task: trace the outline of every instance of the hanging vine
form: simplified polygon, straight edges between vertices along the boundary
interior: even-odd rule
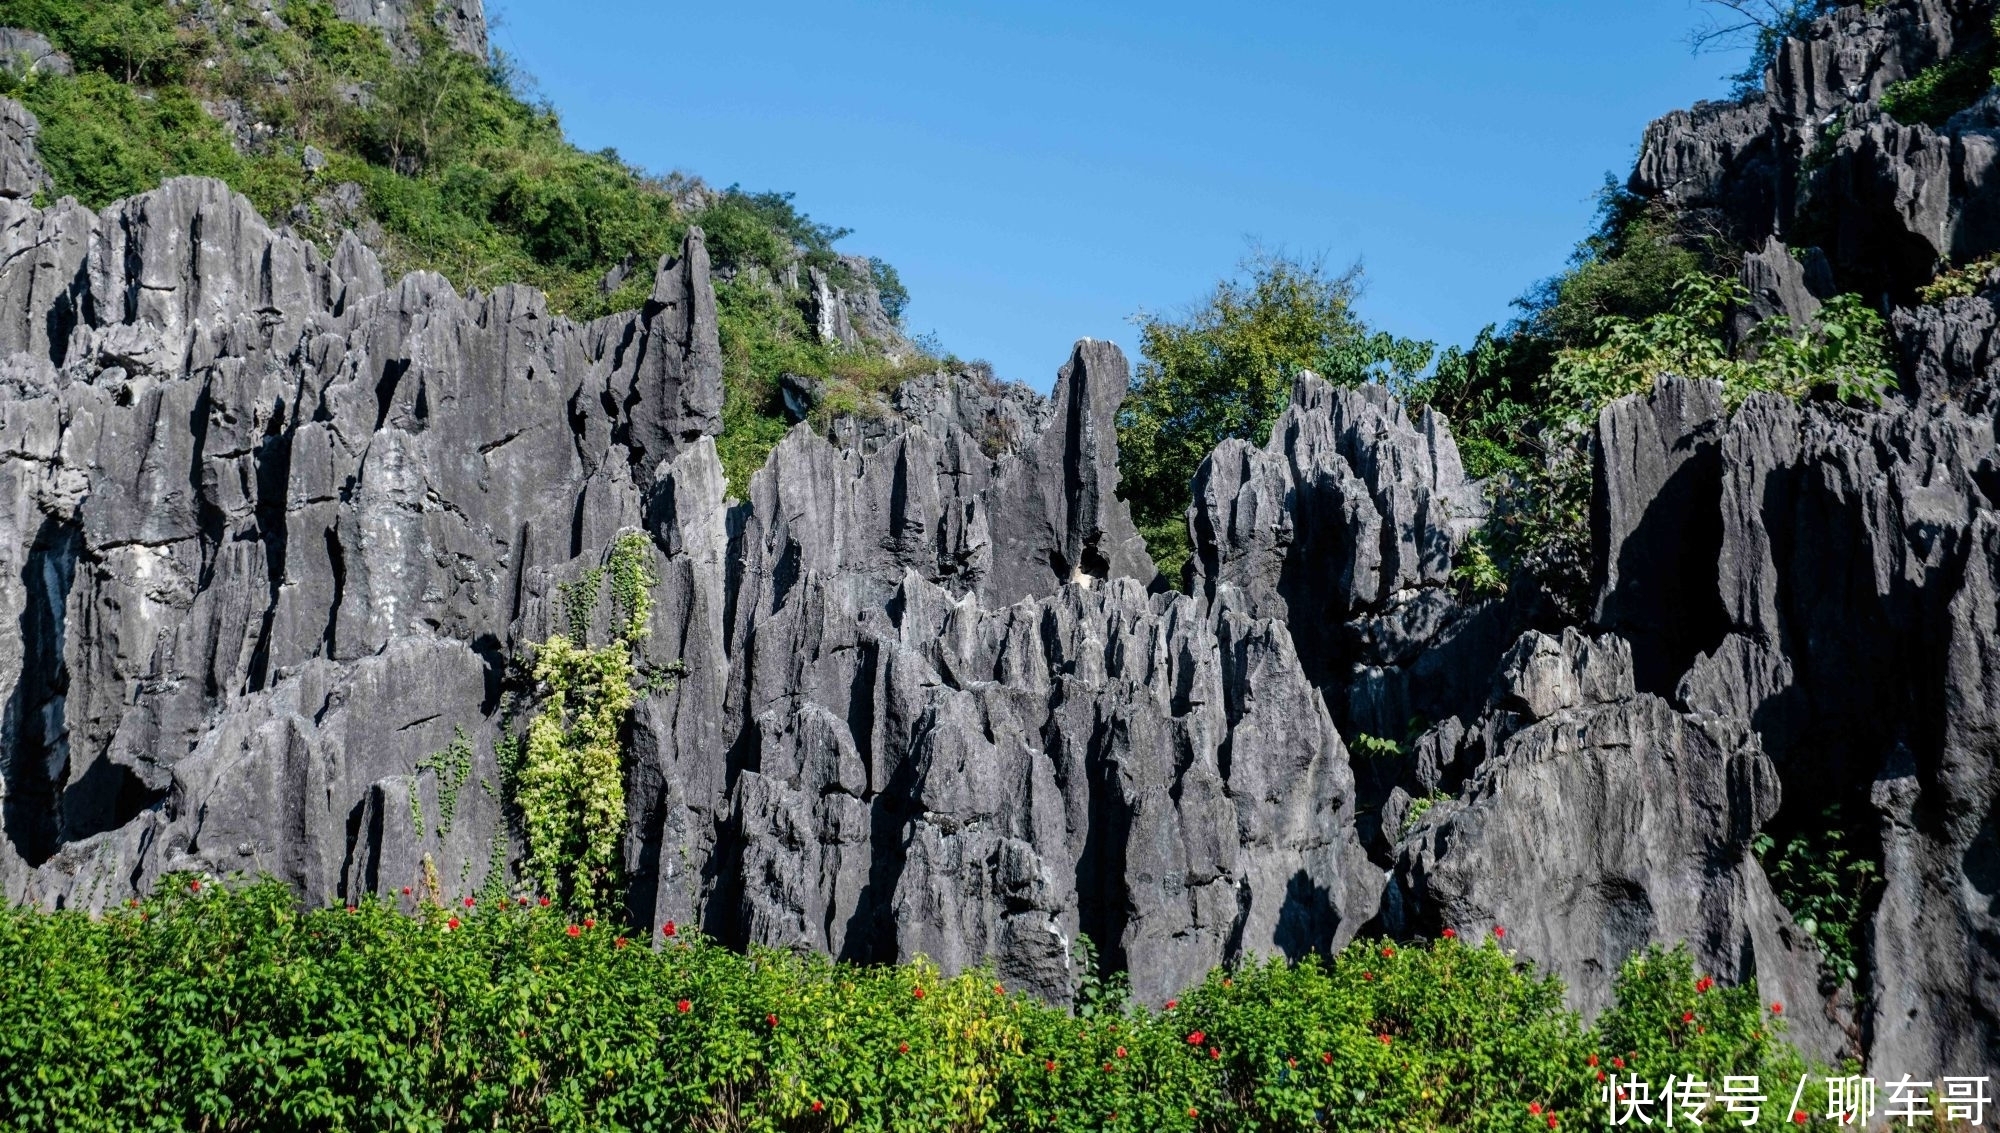
[[[580,911],[596,911],[613,902],[619,881],[619,843],[625,817],[621,732],[627,715],[646,685],[636,655],[637,644],[647,635],[651,609],[650,588],[657,584],[649,539],[639,532],[619,536],[605,565],[560,588],[563,616],[570,633],[557,633],[533,649],[531,675],[540,699],[524,734],[502,760],[512,802],[520,815],[527,845],[525,868],[545,893],[558,895]],[[611,641],[595,648],[587,640],[599,590],[607,578],[614,617]]]

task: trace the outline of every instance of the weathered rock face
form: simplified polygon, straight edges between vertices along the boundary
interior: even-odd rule
[[[1817,1001],[1817,949],[1794,927],[1749,850],[1750,840],[1779,807],[1779,776],[1753,739],[1720,728],[1712,733],[1658,696],[1637,692],[1629,647],[1615,635],[1593,639],[1571,628],[1558,640],[1532,631],[1516,643],[1498,677],[1489,711],[1453,737],[1461,761],[1477,764],[1461,795],[1427,809],[1401,841],[1391,921],[1406,931],[1504,926],[1509,943],[1565,976],[1573,1002],[1590,1012],[1610,1004],[1615,961],[1651,942],[1687,941],[1702,969],[1730,982],[1755,977],[1767,996],[1794,1004],[1792,1038],[1822,1056],[1838,1049],[1840,1037],[1831,1019],[1795,1009]]]
[[[1900,124],[1883,113],[1878,102],[1888,87],[1955,53],[1977,49],[1990,38],[1991,0],[1890,0],[1877,5],[1843,7],[1813,22],[1801,37],[1784,41],[1761,91],[1740,102],[1706,103],[1667,115],[1648,128],[1629,188],[1685,212],[1709,213],[1744,249],[1763,249],[1772,238],[1827,259],[1838,290],[1906,297],[1944,260],[1961,261],[2000,250],[1996,123],[1990,112],[1967,111],[1940,128]],[[1744,283],[1768,310],[1774,260],[1754,255],[1745,268]],[[1796,285],[1780,284],[1788,315],[1807,316]]]
[[[884,307],[880,296],[871,279],[871,264],[866,258],[849,256],[842,259],[846,274],[853,284],[847,287],[840,286],[828,272],[817,267],[809,267],[806,272],[806,313],[817,339],[823,343],[855,348],[871,343],[892,357],[909,356],[913,351],[896,320]]]
[[[56,49],[46,36],[21,28],[0,27],[0,67],[18,79],[25,79],[32,75],[53,75],[66,76],[74,73],[74,67],[68,56]]]
[[[462,298],[436,276],[413,275],[388,289],[371,253],[350,237],[331,257],[266,227],[246,202],[213,181],[181,180],[94,214],[65,201],[46,211],[0,202],[8,258],[0,282],[13,301],[4,415],[10,561],[4,565],[7,638],[5,856],[10,894],[59,901],[72,885],[108,883],[73,871],[75,844],[147,813],[170,828],[144,844],[145,859],[116,862],[122,884],[180,860],[272,870],[326,899],[351,889],[361,798],[389,790],[460,727],[485,740],[512,624],[539,578],[581,554],[597,555],[624,515],[637,524],[661,463],[717,426],[721,375],[701,233],[660,268],[654,303],[585,327],[549,318],[541,295],[521,288]],[[448,853],[484,872],[492,816],[475,840]],[[287,789],[326,807],[272,823]],[[363,730],[400,719],[409,726],[345,743],[342,719]],[[474,838],[476,805],[455,834]],[[237,775],[268,779],[252,791]]]
[[[342,20],[382,29],[394,43],[401,43],[414,18],[421,18],[426,6],[408,0],[335,0],[334,9]],[[488,49],[487,30],[482,0],[444,0],[435,6],[434,18],[449,43],[457,49],[484,59]]]
[[[1716,387],[1671,380],[1605,408],[1594,428],[1592,601],[1580,627],[1525,598],[1470,600],[1454,582],[1455,552],[1488,511],[1440,417],[1408,414],[1384,391],[1301,378],[1267,445],[1221,444],[1194,481],[1188,594],[1160,579],[1118,493],[1116,414],[1130,375],[1116,346],[1078,342],[1048,398],[968,372],[906,383],[882,415],[794,428],[737,501],[724,498],[716,305],[701,231],[658,264],[643,308],[576,326],[520,287],[463,296],[432,274],[390,281],[357,236],[326,251],[274,229],[217,182],[184,179],[94,213],[66,200],[38,210],[33,118],[0,101],[0,269],[0,883],[9,899],[99,908],[180,869],[273,873],[316,902],[522,876],[499,750],[521,730],[522,661],[555,632],[607,641],[619,599],[602,569],[625,534],[639,533],[653,583],[625,745],[627,913],[638,923],[696,922],[718,937],[883,961],[927,954],[952,969],[990,960],[1009,984],[1067,1000],[1080,933],[1154,1001],[1241,956],[1332,950],[1359,932],[1507,926],[1511,943],[1566,978],[1579,1009],[1601,1008],[1620,960],[1647,941],[1688,941],[1704,969],[1783,998],[1804,1046],[1897,1069],[1976,1074],[2000,1051],[2000,841],[2000,445],[1996,445],[1994,278],[1964,298],[1890,312],[1907,397],[1877,412],[1755,398],[1732,412]],[[1973,5],[1905,0],[1831,18],[1785,49],[1762,100],[1670,117],[1651,132],[1634,186],[1737,221],[1757,317],[1809,318],[1880,241],[1925,241],[1894,274],[1986,240],[1975,151],[2000,119],[1980,106],[1927,136],[1870,117],[1882,88],[1966,42]],[[1777,900],[1752,844],[1810,829],[1835,807],[1860,850],[1878,861],[1850,991],[1823,992],[1818,948]],[[1860,236],[1797,255],[1784,242],[1810,121],[1849,115],[1817,184],[1895,150],[1885,185],[1840,197]],[[809,276],[827,342],[872,335],[865,301]],[[342,12],[395,30],[395,5]]]
[[[0,98],[0,198],[11,199],[30,198],[37,192],[47,188],[49,180],[41,165],[35,144],[39,135],[39,123],[34,114],[12,99]]]
[[[1583,639],[1524,647],[1488,713],[1443,737],[1457,751],[1449,766],[1473,768],[1464,804],[1439,804],[1401,849],[1402,906],[1410,917],[1558,917],[1549,948],[1560,939],[1689,939],[1712,971],[1754,974],[1798,1003],[1812,1002],[1810,971],[1790,958],[1802,939],[1743,856],[1758,827],[1793,833],[1840,820],[1866,853],[1878,848],[1884,886],[1867,898],[1858,1012],[1844,1000],[1801,1024],[1809,1038],[1846,1041],[1881,1063],[1974,1067],[1992,1055],[2000,1009],[1987,976],[1996,956],[1987,880],[2000,865],[1991,832],[1999,783],[1991,713],[1996,441],[1992,409],[1973,417],[1952,403],[1919,401],[1872,414],[1758,396],[1730,415],[1715,387],[1664,379],[1651,395],[1615,402],[1598,419],[1594,533],[1599,542],[1595,620],[1618,651],[1617,680],[1533,681],[1535,660],[1560,653],[1551,670],[1592,668],[1574,657]],[[1585,773],[1568,754],[1601,746],[1618,751],[1633,775],[1565,784],[1548,778]],[[1545,813],[1529,821],[1500,799],[1519,781]],[[1554,963],[1589,988],[1592,948]],[[1536,896],[1558,892],[1595,894],[1588,902]],[[1648,848],[1635,858],[1621,857],[1634,838]]]
[[[1158,999],[1231,956],[1332,948],[1373,916],[1379,888],[1353,836],[1354,783],[1327,706],[1303,674],[1286,629],[1224,592],[1197,600],[1163,593],[1117,489],[1115,415],[1129,372],[1114,345],[1080,342],[1049,401],[969,376],[939,376],[906,386],[890,421],[841,423],[842,447],[800,427],[732,507],[710,438],[720,427],[720,354],[701,232],[661,265],[647,306],[582,327],[555,318],[525,289],[462,297],[433,275],[386,284],[370,252],[350,237],[331,258],[269,227],[218,183],[186,179],[103,211],[12,205],[1,286],[13,300],[1,416],[10,560],[4,565],[5,819],[0,872],[13,899],[98,906],[177,868],[272,873],[329,902],[413,886],[459,891],[516,862],[495,748],[507,730],[511,664],[557,630],[606,639],[609,602],[577,602],[622,531],[646,532],[656,579],[640,667],[686,674],[647,689],[630,720],[626,862],[635,917],[700,921],[722,936],[887,960],[925,952],[954,967],[993,958],[1010,981],[1065,999],[1074,937],[1088,931]],[[468,754],[462,779],[419,767],[457,744]]]

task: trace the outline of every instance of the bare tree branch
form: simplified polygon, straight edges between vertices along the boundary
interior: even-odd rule
[[[1829,6],[1817,0],[1699,0],[1708,7],[1708,20],[1689,35],[1690,45],[1697,54],[1733,50],[1745,46],[1756,46],[1761,40],[1784,33]]]

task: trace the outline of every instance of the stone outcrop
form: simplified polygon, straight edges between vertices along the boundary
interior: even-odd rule
[[[1464,807],[1441,803],[1400,851],[1407,914],[1444,918],[1472,913],[1548,918],[1566,905],[1536,906],[1537,885],[1508,879],[1524,868],[1551,884],[1567,869],[1572,891],[1629,894],[1651,939],[1690,939],[1709,968],[1787,984],[1794,1004],[1820,1000],[1786,952],[1801,940],[1743,858],[1758,828],[1796,834],[1839,821],[1862,852],[1879,849],[1882,888],[1865,894],[1860,1006],[1836,997],[1823,1023],[1871,1059],[1970,1068],[1991,1055],[2000,1011],[1985,975],[1995,956],[1986,880],[2000,862],[1990,836],[2000,775],[1992,740],[1994,530],[2000,460],[1992,408],[1972,414],[1949,402],[1919,401],[1870,413],[1758,395],[1730,414],[1714,386],[1666,379],[1651,394],[1614,403],[1599,416],[1593,530],[1599,544],[1595,625],[1618,650],[1617,680],[1530,678],[1536,665],[1510,664],[1488,714],[1456,725],[1452,766],[1470,773]],[[1537,781],[1538,807],[1564,799],[1534,840],[1499,816],[1496,788],[1559,742],[1581,752],[1604,743],[1636,763],[1632,779],[1573,787]],[[1619,934],[1635,914],[1615,901],[1579,920],[1564,910],[1563,934]],[[1710,800],[1672,820],[1605,809],[1629,789],[1648,806]],[[1664,831],[1683,841],[1612,863],[1599,854],[1624,838],[1652,839]],[[1703,909],[1669,915],[1658,885],[1708,893]],[[1586,822],[1581,852],[1552,835],[1567,812]],[[1565,638],[1549,673],[1589,669],[1573,657],[1584,639]],[[1663,773],[1719,776],[1706,788],[1649,780],[1656,759]],[[1692,889],[1674,880],[1672,862],[1708,861]],[[1570,720],[1576,726],[1518,730],[1523,720]],[[1588,949],[1557,967],[1590,971]],[[1525,660],[1554,656],[1544,641]]]
[[[1180,590],[1158,574],[1118,492],[1117,415],[1130,370],[1113,344],[1077,342],[1047,398],[970,369],[905,382],[876,413],[820,420],[810,382],[784,383],[802,419],[731,500],[717,455],[723,374],[711,267],[700,229],[657,264],[640,308],[576,325],[524,287],[461,295],[435,274],[392,280],[357,235],[322,248],[272,226],[218,182],[184,178],[95,212],[63,199],[41,209],[33,117],[0,100],[0,886],[10,900],[97,909],[179,870],[275,874],[316,902],[527,883],[504,763],[534,694],[525,664],[554,633],[607,642],[624,601],[606,567],[637,544],[649,597],[625,742],[625,912],[636,924],[697,923],[719,938],[880,962],[927,954],[952,970],[990,961],[1008,984],[1066,1001],[1083,934],[1153,1002],[1226,961],[1334,950],[1358,933],[1505,927],[1523,955],[1562,975],[1579,1010],[1602,1008],[1619,962],[1647,942],[1687,942],[1705,972],[1760,983],[1814,1055],[1854,1054],[1895,1072],[1983,1073],[2000,1047],[2000,842],[2000,444],[1995,441],[1995,278],[1972,279],[1969,295],[1890,311],[1904,394],[1877,410],[1756,397],[1731,408],[1718,387],[1669,379],[1602,409],[1592,433],[1590,602],[1572,625],[1532,594],[1476,598],[1455,571],[1489,504],[1437,413],[1410,414],[1385,390],[1300,377],[1266,445],[1227,440],[1201,464],[1187,516],[1194,554]],[[1834,292],[1871,280],[1901,298],[1943,258],[1985,246],[1989,98],[1938,130],[1884,121],[1875,102],[1890,83],[1976,41],[1984,8],[1961,0],[1892,0],[1828,16],[1781,50],[1765,95],[1668,117],[1650,131],[1633,187],[1675,208],[1725,217],[1747,247],[1741,332],[1774,315],[1805,324]],[[1812,933],[1781,904],[1755,847],[1836,823],[1881,877],[1862,897],[1854,980],[1829,979]],[[825,343],[891,342],[878,304],[810,271],[801,287]],[[341,13],[400,35],[412,8],[367,3]],[[1826,242],[1796,252],[1786,243],[1817,199]],[[467,50],[477,4],[444,10]]]
[[[35,32],[18,28],[0,27],[0,68],[19,80],[38,75],[68,76],[74,74],[74,66],[68,56],[54,47],[47,37]]]
[[[1810,23],[1799,37],[1784,40],[1759,90],[1738,101],[1706,103],[1667,115],[1648,127],[1629,186],[1634,193],[1689,215],[1706,214],[1742,248],[1763,250],[1772,239],[1826,258],[1837,290],[1906,297],[1944,261],[1961,262],[2000,250],[1998,121],[1977,107],[1938,127],[1898,123],[1881,109],[1880,98],[1891,86],[1956,53],[1978,50],[1991,38],[1991,0],[1888,0],[1882,4],[1844,6]],[[1774,283],[1794,320],[1805,313],[1797,285],[1772,278],[1770,257],[1752,255],[1743,282],[1767,309]]]
[[[35,115],[12,99],[0,98],[0,199],[15,199],[30,198],[48,187],[49,179],[41,164],[36,147],[40,127]]]
[[[5,859],[10,893],[57,901],[80,879],[56,852],[145,815],[169,815],[171,830],[145,842],[146,860],[118,862],[127,884],[179,858],[279,872],[323,900],[349,890],[359,804],[465,728],[481,740],[520,604],[543,575],[604,546],[614,517],[642,518],[661,467],[719,424],[720,366],[701,232],[660,266],[653,303],[582,327],[549,317],[541,294],[518,287],[462,298],[437,276],[414,275],[388,287],[372,254],[350,236],[330,256],[266,226],[245,201],[214,181],[179,180],[94,214],[66,201],[41,211],[23,202],[0,203],[9,309],[5,425],[7,525],[4,603],[13,626],[6,657]],[[208,795],[240,795],[233,774],[277,774],[270,759],[311,771],[324,807],[276,829],[270,805],[223,806]],[[369,739],[351,767],[333,757],[344,717],[365,728],[399,718],[409,725]],[[489,859],[483,842],[456,852],[480,872]],[[354,671],[403,656],[394,679]]]
[[[805,269],[805,312],[818,342],[853,349],[871,344],[893,358],[909,357],[914,351],[897,322],[885,308],[872,279],[870,260],[848,255],[839,261],[850,284],[842,287],[828,271],[817,266]]]
[[[610,594],[578,604],[622,532],[643,531],[656,580],[639,666],[655,674],[630,720],[626,868],[636,918],[701,922],[723,936],[885,960],[925,952],[955,967],[993,959],[1008,979],[1058,1000],[1070,994],[1073,941],[1087,931],[1157,999],[1231,956],[1333,947],[1373,917],[1379,888],[1353,836],[1354,787],[1342,741],[1285,628],[1227,593],[1198,599],[1165,593],[1118,496],[1115,416],[1129,373],[1115,345],[1079,342],[1048,400],[972,375],[941,375],[904,386],[890,420],[839,424],[839,445],[801,426],[731,505],[711,438],[720,428],[720,353],[702,233],[660,264],[645,307],[580,326],[549,315],[539,294],[516,288],[463,297],[434,275],[386,282],[371,252],[350,236],[331,256],[277,231],[217,182],[183,179],[95,214],[69,203],[7,211],[5,437],[7,643],[4,879],[10,898],[95,907],[178,869],[274,874],[326,902],[423,885],[458,892],[517,865],[498,759],[522,657],[557,630],[605,640]],[[423,769],[456,743],[470,754],[461,782]]]
[[[335,12],[343,20],[382,30],[392,43],[404,48],[408,47],[412,18],[420,18],[429,6],[413,0],[335,0]],[[486,58],[488,50],[487,28],[482,0],[442,0],[435,4],[434,16],[438,28],[454,48],[482,59]]]
[[[1456,737],[1459,761],[1477,765],[1458,796],[1430,806],[1401,839],[1391,921],[1405,932],[1504,927],[1508,943],[1565,977],[1572,1002],[1591,1013],[1611,1003],[1616,961],[1649,943],[1689,943],[1702,970],[1732,982],[1754,977],[1770,998],[1793,1004],[1791,1037],[1817,1056],[1831,1056],[1842,1044],[1833,1020],[1797,1007],[1817,1002],[1817,950],[1790,920],[1749,849],[1752,838],[1780,807],[1779,775],[1752,737],[1711,732],[1663,698],[1636,691],[1630,649],[1618,636],[1591,637],[1571,628],[1558,639],[1531,631],[1517,642],[1499,672],[1488,711]]]

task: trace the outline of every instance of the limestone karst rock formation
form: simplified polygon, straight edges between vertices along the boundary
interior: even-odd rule
[[[1649,132],[1633,187],[1680,208],[1721,210],[1739,225],[1758,316],[1807,317],[1833,289],[1887,288],[1904,390],[1878,411],[1756,397],[1732,410],[1716,387],[1672,378],[1605,408],[1593,427],[1592,595],[1579,625],[1529,597],[1471,598],[1452,578],[1458,549],[1489,511],[1440,415],[1408,413],[1387,391],[1300,377],[1268,443],[1218,446],[1193,482],[1187,592],[1160,577],[1118,494],[1116,417],[1129,370],[1115,345],[1076,343],[1048,398],[971,373],[940,373],[901,386],[885,416],[797,426],[732,500],[712,440],[722,429],[722,358],[703,233],[658,263],[643,307],[579,326],[525,287],[462,295],[435,274],[392,279],[353,235],[325,250],[270,224],[219,182],[183,179],[93,213],[69,200],[38,207],[33,118],[0,107],[0,886],[10,900],[99,908],[178,870],[268,872],[329,903],[427,882],[468,891],[523,858],[499,763],[525,656],[558,630],[606,640],[614,607],[600,571],[623,534],[640,533],[653,580],[639,662],[649,679],[625,727],[627,913],[637,924],[696,923],[726,941],[813,949],[852,959],[993,963],[1007,983],[1066,1000],[1082,933],[1156,1002],[1222,961],[1334,949],[1358,933],[1506,927],[1522,953],[1565,977],[1578,1008],[1602,1007],[1619,960],[1647,941],[1688,942],[1704,970],[1768,988],[1813,1054],[1851,1051],[1898,1073],[1985,1073],[1999,1049],[2000,467],[1994,388],[2000,277],[1935,306],[1907,294],[1940,258],[1990,250],[1983,109],[1939,131],[1882,120],[1878,95],[1977,32],[1977,4],[1899,0],[1828,16],[1782,50],[1767,96],[1666,117]],[[1824,993],[1813,943],[1778,900],[1751,846],[1767,830],[1797,829],[1840,802],[1880,857],[1853,992]],[[1838,220],[1826,246],[1791,252],[1801,176]],[[419,767],[463,738],[471,756],[462,783]],[[1401,755],[1358,744],[1360,735],[1410,740]],[[1820,153],[1827,113],[1849,123]]]

